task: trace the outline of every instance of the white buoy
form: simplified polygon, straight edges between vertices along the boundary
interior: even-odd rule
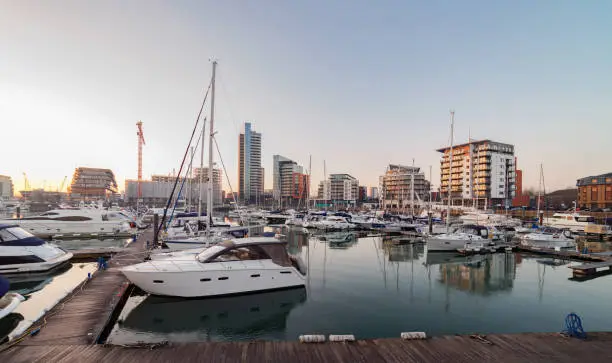
[[[344,342],[351,341],[349,342],[355,341],[355,339],[354,335],[350,334],[346,335],[329,335],[329,341],[332,342]]]
[[[300,335],[298,340],[302,343],[321,343],[326,341],[326,339],[325,335]]]
[[[426,339],[427,337],[425,332],[402,332],[401,335],[401,339],[408,340],[419,340]]]

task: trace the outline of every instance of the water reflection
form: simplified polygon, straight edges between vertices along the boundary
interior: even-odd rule
[[[11,332],[18,326],[20,322],[24,320],[23,314],[15,313],[10,313],[0,320],[0,344],[2,344],[7,341],[8,341],[8,337]]]
[[[516,267],[515,254],[509,253],[504,254],[476,255],[469,259],[463,256],[452,258],[447,257],[447,261],[440,263],[439,270],[440,273],[439,280],[442,283],[459,290],[475,294],[487,295],[502,291],[508,291],[512,289],[516,273]],[[430,258],[436,258],[435,255]]]
[[[171,334],[171,340],[189,341],[212,340],[237,340],[259,338],[265,338],[269,339],[278,338],[283,339],[287,318],[292,309],[306,301],[306,289],[301,288],[238,296],[202,299],[182,299],[152,296],[148,297],[128,314],[122,324],[122,328],[151,334],[155,341],[168,339]]]
[[[67,264],[51,272],[32,274],[24,274],[7,276],[10,283],[11,292],[16,292],[28,298],[33,293],[41,290],[52,281],[54,277],[58,276],[72,269],[73,265],[71,264]]]

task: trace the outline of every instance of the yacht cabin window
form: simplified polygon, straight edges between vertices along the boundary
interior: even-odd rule
[[[34,237],[33,235],[26,231],[18,227],[10,227],[12,228],[7,228],[0,230],[0,242],[5,242],[18,240],[27,238]]]

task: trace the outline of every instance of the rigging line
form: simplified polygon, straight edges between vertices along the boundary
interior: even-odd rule
[[[186,171],[185,176],[181,184],[177,197],[173,206],[172,212],[168,221],[168,226],[171,224],[175,213],[176,207],[180,198],[182,192],[186,181],[187,179],[187,175],[192,167],[193,161],[196,153],[192,153],[189,165]],[[195,149],[197,149],[200,143],[201,139],[201,133],[199,133],[199,135],[195,145]],[[180,178],[180,173],[179,176]],[[200,217],[199,215],[198,218]]]
[[[238,209],[238,204],[234,193],[227,172],[218,144],[215,135],[213,135],[213,139],[216,149],[218,153],[219,157],[221,163],[225,174],[229,189],[235,204],[237,211]],[[244,226],[244,224],[245,224],[241,213],[238,213],[240,219]]]
[[[197,129],[204,107],[207,98],[212,85],[212,77],[207,89],[199,111],[196,120],[190,139],[185,151],[181,165],[179,169],[178,175],[175,181],[166,205],[163,216],[158,226],[155,226],[156,230],[156,234],[155,235],[159,236],[159,232],[161,232],[162,227],[164,224],[167,216],[167,212],[169,208],[175,191],[186,159],[190,149],[190,147]],[[157,241],[153,242],[157,244]]]

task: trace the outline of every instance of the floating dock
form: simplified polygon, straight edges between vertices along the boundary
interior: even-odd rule
[[[93,345],[86,346],[62,343],[35,346],[23,344],[14,347],[0,354],[0,360],[14,363],[27,362],[109,362],[117,363],[148,362],[306,362],[365,362],[369,363],[386,362],[454,362],[566,362],[587,361],[591,363],[612,361],[612,333],[589,333],[587,340],[566,337],[556,333],[530,333],[522,334],[475,336],[448,336],[436,337],[425,340],[379,339],[348,342],[307,343],[276,341],[230,342],[213,342],[155,345],[132,347]]]

